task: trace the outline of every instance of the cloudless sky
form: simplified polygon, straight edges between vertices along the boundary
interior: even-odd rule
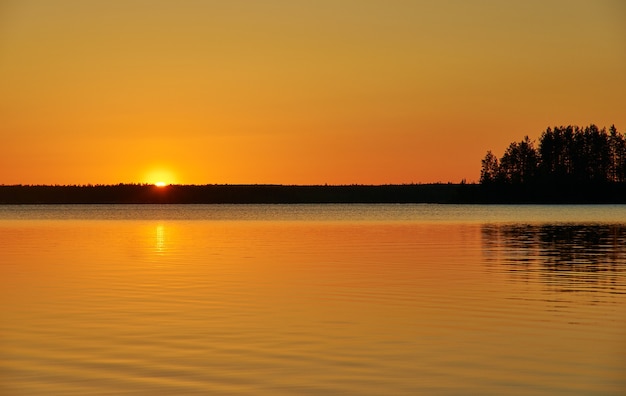
[[[370,184],[478,180],[481,159],[489,148],[500,156],[508,144],[527,135],[535,139],[549,126],[569,124],[611,126],[626,132],[626,2],[619,0],[431,1],[315,0],[221,1],[93,0],[0,0],[0,184],[73,184],[135,182],[205,183]]]

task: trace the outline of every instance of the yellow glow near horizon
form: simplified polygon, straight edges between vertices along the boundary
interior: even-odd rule
[[[179,183],[178,179],[172,171],[171,171],[161,167],[150,171],[145,174],[144,178],[144,182],[155,185],[157,187],[164,187],[173,184],[177,184]]]

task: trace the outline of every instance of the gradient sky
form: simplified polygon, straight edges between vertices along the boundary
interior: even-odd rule
[[[626,2],[595,0],[454,1],[288,0],[249,1],[61,0],[0,0],[0,184],[68,184],[146,182],[194,183],[369,184],[478,180],[482,157],[489,148],[500,156],[509,143],[526,135],[536,139],[548,125],[615,125],[623,133],[626,129]]]

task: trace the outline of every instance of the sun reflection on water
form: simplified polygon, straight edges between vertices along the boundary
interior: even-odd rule
[[[164,254],[166,251],[165,228],[164,224],[160,223],[156,226],[155,233],[155,249],[156,253],[160,254]]]

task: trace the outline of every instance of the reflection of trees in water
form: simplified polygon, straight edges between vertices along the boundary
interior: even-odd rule
[[[504,266],[517,277],[528,280],[539,273],[542,281],[572,291],[570,287],[601,283],[609,286],[618,282],[620,273],[626,272],[626,225],[519,225],[492,224],[482,226],[482,243],[484,256],[489,264],[497,263]]]

